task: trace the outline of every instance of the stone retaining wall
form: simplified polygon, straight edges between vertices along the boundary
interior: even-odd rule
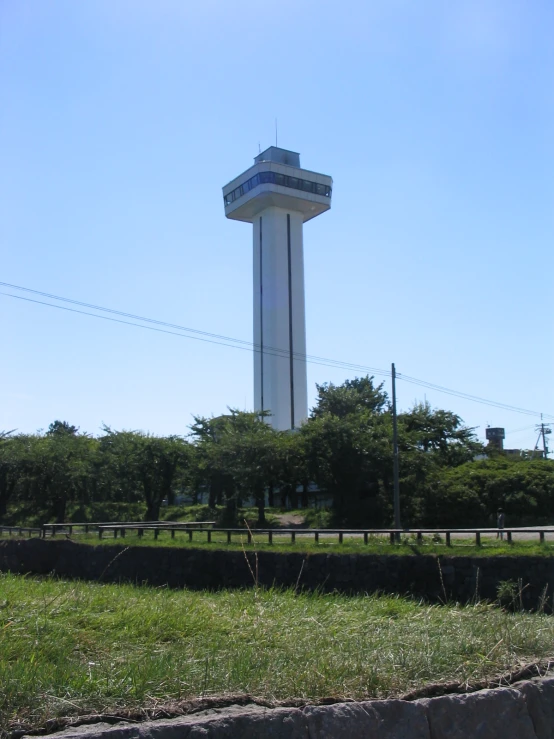
[[[412,701],[388,700],[293,708],[234,707],[214,710],[175,719],[129,725],[121,722],[115,725],[99,724],[70,728],[53,735],[56,739],[228,739],[259,739],[264,736],[278,739],[554,739],[554,677],[521,682],[511,687]]]
[[[524,607],[531,609],[539,605],[546,589],[551,606],[554,589],[554,558],[517,556],[476,557],[420,555],[408,556],[389,555],[276,553],[264,551],[256,555],[250,551],[247,555],[252,571],[257,573],[260,586],[297,587],[310,590],[319,588],[324,591],[409,593],[433,601],[449,599],[464,602],[477,598],[495,600],[500,582],[509,581],[523,584],[522,599]],[[90,546],[67,540],[0,540],[0,570],[21,573],[47,574],[53,572],[64,577],[117,582],[121,581],[197,589],[218,589],[224,587],[252,587],[253,578],[243,552],[234,550],[150,547],[115,545]]]

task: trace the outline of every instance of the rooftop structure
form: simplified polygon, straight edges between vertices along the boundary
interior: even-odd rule
[[[500,427],[486,427],[486,438],[491,446],[495,446],[502,451],[505,437],[505,429]]]

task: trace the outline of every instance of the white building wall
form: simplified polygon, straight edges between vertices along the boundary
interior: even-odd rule
[[[307,418],[307,378],[305,357],[306,351],[303,250],[303,213],[271,206],[265,209],[253,220],[253,252],[254,342],[258,348],[264,347],[254,353],[254,398],[256,410],[269,410],[272,414],[270,422],[275,428],[283,430],[298,426]],[[290,270],[289,265],[289,227],[290,231]],[[290,353],[291,341],[293,356],[292,363]]]

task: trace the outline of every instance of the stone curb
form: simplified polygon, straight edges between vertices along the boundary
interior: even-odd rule
[[[411,701],[391,699],[298,708],[268,708],[257,706],[233,706],[222,709],[213,709],[184,717],[140,723],[95,724],[69,728],[49,736],[55,739],[258,739],[265,737],[276,739],[471,739],[554,739],[554,676],[520,682],[508,688],[499,688]]]

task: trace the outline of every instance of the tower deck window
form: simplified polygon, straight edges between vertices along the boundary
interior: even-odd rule
[[[249,191],[261,184],[273,184],[292,189],[313,193],[322,197],[331,198],[332,192],[331,187],[314,182],[309,180],[305,180],[275,172],[268,171],[257,174],[224,196],[224,204],[229,205]]]

